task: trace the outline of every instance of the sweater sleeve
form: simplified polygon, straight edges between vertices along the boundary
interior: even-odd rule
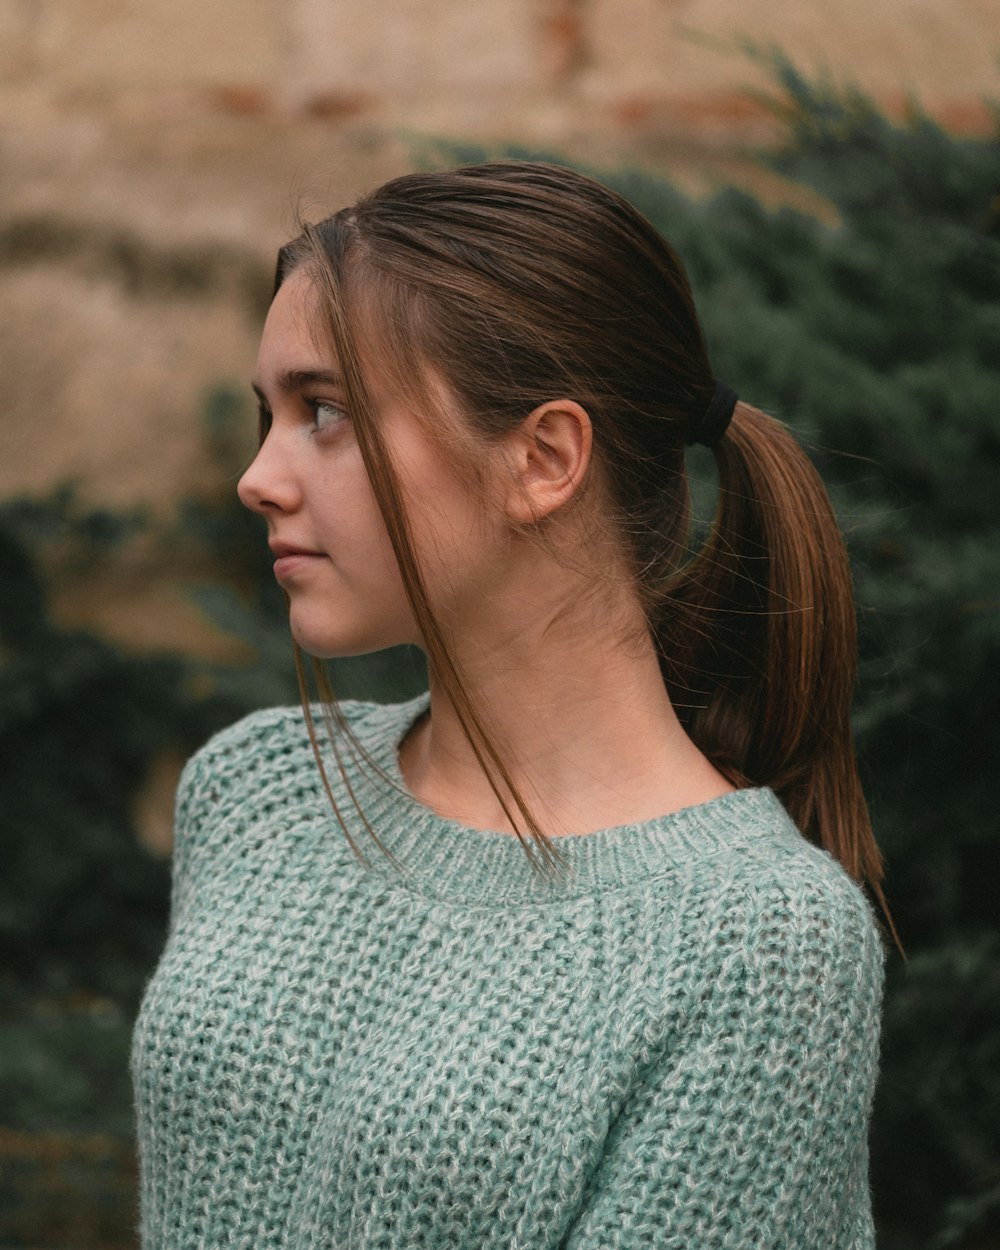
[[[857,888],[839,875],[791,895],[786,887],[761,890],[751,902],[720,908],[715,923],[720,941],[705,991],[693,1009],[688,1044],[651,1062],[611,1129],[564,1250],[602,1250],[661,1247],[682,1250],[870,1250],[874,1243],[868,1175],[867,1132],[877,1066],[883,952],[869,907]]]
[[[202,771],[202,758],[203,749],[188,759],[182,772],[175,797],[170,906],[170,931],[174,930],[187,899],[191,878],[188,861],[192,853],[197,830],[204,817],[206,789]]]

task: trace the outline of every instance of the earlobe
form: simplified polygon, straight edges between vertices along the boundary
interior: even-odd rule
[[[589,415],[578,402],[571,400],[547,401],[533,410],[514,434],[512,450],[515,481],[509,505],[512,520],[524,524],[540,521],[568,503],[582,485],[590,463],[593,433]]]

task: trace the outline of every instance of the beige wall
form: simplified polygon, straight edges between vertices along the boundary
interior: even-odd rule
[[[918,90],[932,109],[970,114],[982,95],[995,91],[1000,8],[995,0],[794,0],[550,0],[184,0],[8,0],[0,9],[0,73],[8,99],[45,100],[55,108],[156,108],[158,104],[190,104],[199,92],[229,89],[290,112],[313,105],[360,110],[382,124],[476,126],[507,134],[511,126],[562,130],[613,123],[622,101],[643,94],[666,102],[731,93],[756,76],[733,49],[742,38],[786,48],[805,66],[849,74],[884,98]]]
[[[646,161],[697,191],[723,178],[750,182],[758,194],[782,199],[794,193],[740,155],[740,144],[768,137],[768,118],[745,92],[765,79],[736,48],[742,35],[779,44],[804,67],[855,79],[885,105],[898,109],[913,92],[947,124],[975,132],[989,120],[983,96],[998,96],[999,0],[584,0],[0,0],[0,499],[75,478],[85,499],[117,507],[143,502],[168,511],[182,494],[233,491],[240,458],[222,471],[204,453],[200,425],[206,391],[222,380],[243,388],[252,370],[261,313],[245,295],[248,276],[269,266],[274,250],[294,229],[295,211],[329,209],[408,166],[413,156],[402,132],[500,140],[557,148],[592,162]],[[239,645],[211,627],[192,599],[189,586],[202,572],[192,551],[150,555],[139,545],[111,567],[74,578],[66,569],[53,587],[56,619],[97,631],[127,647],[185,649],[220,658],[238,658]],[[136,813],[147,841],[166,846],[178,761],[165,756],[152,773]],[[253,444],[249,404],[243,452]],[[177,279],[194,273],[203,290]]]
[[[231,248],[236,266],[265,262],[294,225],[295,207],[333,206],[409,164],[404,132],[517,140],[603,161],[642,160],[661,166],[696,188],[722,176],[751,177],[737,145],[767,135],[769,122],[744,91],[764,77],[735,47],[742,36],[778,43],[808,69],[826,65],[838,78],[852,77],[893,108],[912,91],[948,123],[974,130],[986,122],[983,96],[997,95],[1000,0],[707,0],[115,0],[5,0],[0,10],[0,362],[6,380],[0,436],[0,497],[78,476],[88,495],[117,505],[141,499],[165,503],[204,480],[196,433],[204,390],[218,379],[245,380],[252,366],[258,316],[239,298],[240,283],[221,279],[197,297],[137,284],[107,259],[124,243],[149,250],[169,268],[199,246]],[[73,242],[60,257],[37,243],[39,221],[50,236],[70,226]],[[17,243],[26,222],[35,243]],[[753,175],[765,193],[776,193],[762,175]]]

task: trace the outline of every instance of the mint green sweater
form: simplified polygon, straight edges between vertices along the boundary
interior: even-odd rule
[[[230,1247],[348,1250],[603,1250],[662,1247],[678,1250],[859,1250],[873,1245],[865,1138],[876,1071],[882,949],[867,902],[839,866],[801,837],[770,790],[744,790],[652,822],[559,840],[573,871],[560,883],[539,879],[516,838],[462,829],[360,767],[350,769],[354,790],[370,822],[404,867],[394,868],[354,822],[369,865],[358,864],[332,814],[312,757],[300,710],[258,712],[214,739],[189,762],[179,790],[171,932],[136,1023],[133,1052],[140,1154],[143,1246],[148,1250]],[[398,785],[397,744],[426,703],[346,706],[358,737]]]

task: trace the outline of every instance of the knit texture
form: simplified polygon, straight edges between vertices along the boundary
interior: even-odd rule
[[[393,706],[345,705],[357,736],[394,784],[348,758],[349,779],[368,820],[401,866],[375,848],[332,765],[330,780],[368,862],[360,865],[329,810],[299,709],[258,712],[214,739],[188,763],[179,792],[171,926],[164,954],[145,994],[133,1042],[144,1250],[229,1247],[349,1250],[674,1248],[678,1250],[857,1250],[874,1245],[867,1171],[867,1127],[876,1069],[883,952],[869,906],[839,865],[801,837],[770,790],[744,790],[647,823],[557,840],[570,870],[556,881],[539,876],[516,837],[467,829],[438,817],[407,794],[398,770],[397,745],[427,702]]]

